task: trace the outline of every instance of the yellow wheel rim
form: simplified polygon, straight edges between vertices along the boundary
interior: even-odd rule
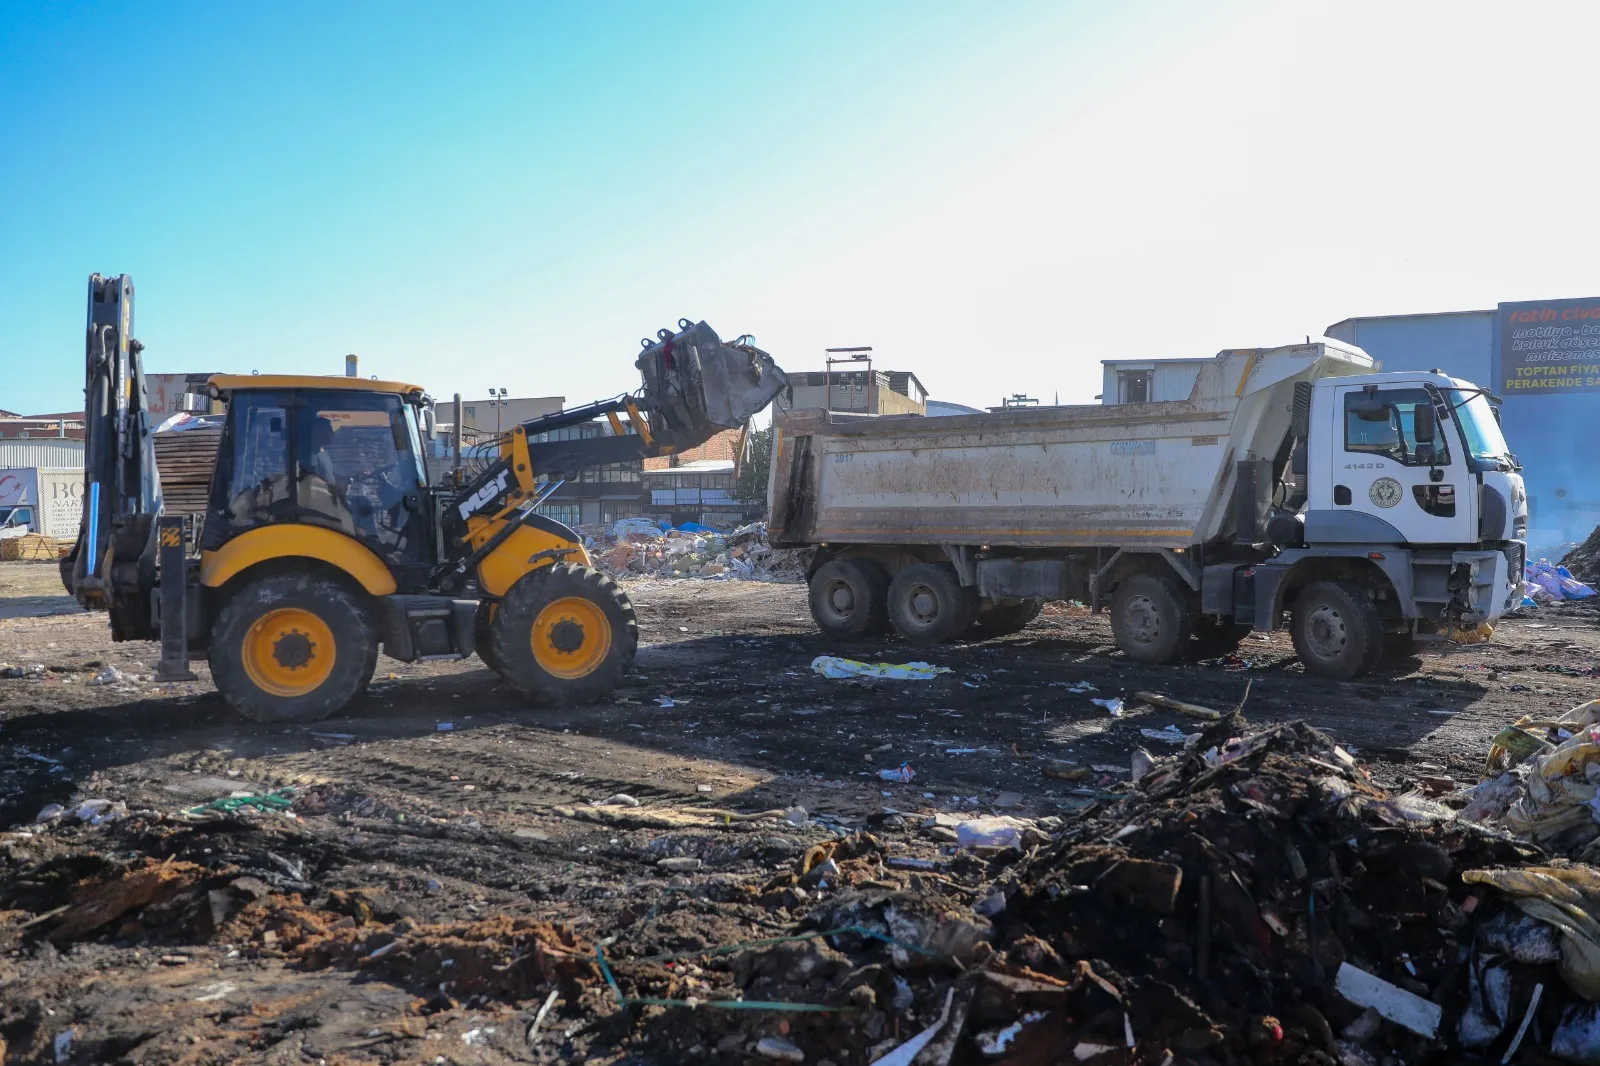
[[[600,605],[581,597],[565,597],[549,603],[535,619],[530,638],[535,661],[546,673],[564,680],[578,679],[593,673],[606,660],[612,645],[611,627]]]
[[[268,612],[254,623],[244,637],[242,652],[243,665],[249,679],[260,690],[279,697],[298,697],[314,691],[327,681],[335,666],[336,648],[331,628],[317,614],[298,608],[280,608]]]

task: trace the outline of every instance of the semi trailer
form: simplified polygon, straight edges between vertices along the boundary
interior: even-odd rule
[[[1051,600],[1079,600],[1108,611],[1117,646],[1132,660],[1159,665],[1190,654],[1225,654],[1251,631],[1288,627],[1307,672],[1340,680],[1366,674],[1389,649],[1492,621],[1521,600],[1527,511],[1523,482],[1486,390],[1439,372],[1382,373],[1360,348],[1324,339],[1275,348],[1227,350],[1202,363],[1188,400],[1010,410],[935,418],[862,416],[817,410],[778,412],[769,491],[771,543],[816,549],[808,574],[811,614],[823,632],[846,639],[891,627],[912,641],[930,643],[1021,629]]]

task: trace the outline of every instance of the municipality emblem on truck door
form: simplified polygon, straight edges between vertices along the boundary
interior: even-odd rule
[[[1383,477],[1374,481],[1369,490],[1369,498],[1374,505],[1380,508],[1392,508],[1398,505],[1402,498],[1402,489],[1400,484],[1396,479],[1389,477]]]

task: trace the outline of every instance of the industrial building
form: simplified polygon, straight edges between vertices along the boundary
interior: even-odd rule
[[[1600,483],[1588,461],[1600,452],[1600,297],[1500,303],[1491,309],[1346,318],[1327,327],[1326,336],[1363,348],[1385,371],[1436,370],[1480,385],[1491,392],[1508,441],[1521,463],[1529,497],[1529,548],[1534,557],[1559,554],[1565,545],[1585,539],[1600,523]],[[1104,360],[1102,403],[1150,402],[1188,398],[1199,364],[1193,359]]]
[[[82,517],[84,474],[84,440],[71,438],[48,437],[20,440],[0,440],[0,510],[26,509],[28,531],[56,538],[71,539],[77,536]]]

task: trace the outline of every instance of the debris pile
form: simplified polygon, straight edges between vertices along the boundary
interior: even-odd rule
[[[1578,580],[1592,585],[1600,582],[1600,527],[1597,527],[1583,542],[1564,555],[1560,561],[1560,565],[1565,568]]]
[[[595,537],[591,552],[600,568],[615,576],[652,576],[669,578],[740,579],[795,583],[804,581],[809,549],[775,549],[767,542],[765,522],[749,523],[727,534],[676,529],[656,530],[646,522],[624,520]]]
[[[1525,568],[1525,580],[1528,598],[1536,604],[1541,604],[1588,600],[1596,596],[1594,589],[1576,578],[1566,566],[1555,566],[1544,558],[1536,562],[1527,564]]]
[[[645,1032],[659,1049],[705,1061],[739,1061],[741,1056],[833,1063],[1234,1063],[1443,1063],[1526,1050],[1567,1062],[1593,1063],[1600,1017],[1600,876],[1588,865],[1552,863],[1539,847],[1462,817],[1450,805],[1377,787],[1356,760],[1325,735],[1299,721],[1250,733],[1236,713],[1210,725],[1177,756],[1154,760],[1132,789],[1058,825],[1042,845],[1038,826],[1007,835],[958,834],[939,860],[898,860],[865,833],[807,853],[792,873],[767,885],[758,900],[800,916],[786,936],[670,958],[628,958],[616,947],[606,973],[619,1003],[661,1004],[676,967],[679,1010],[645,1019]]]

